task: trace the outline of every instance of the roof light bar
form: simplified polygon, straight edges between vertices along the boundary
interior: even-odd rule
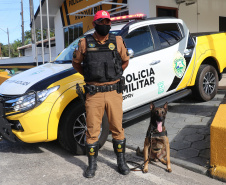
[[[139,19],[145,19],[147,17],[146,14],[136,14],[132,15],[127,15],[123,16],[113,17],[112,16],[111,21],[119,21],[124,20]]]

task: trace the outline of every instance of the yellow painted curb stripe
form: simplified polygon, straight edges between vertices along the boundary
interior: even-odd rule
[[[210,128],[210,163],[212,168],[210,170],[211,175],[220,179],[222,179],[226,180],[226,115],[225,117],[226,109],[226,104],[221,104],[218,109]]]

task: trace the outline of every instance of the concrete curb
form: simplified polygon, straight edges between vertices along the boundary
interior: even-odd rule
[[[221,104],[218,109],[213,121],[211,125],[210,134],[210,157],[210,164],[212,168],[210,170],[210,176],[216,179],[226,182],[226,157],[225,153],[226,149],[226,134],[225,136],[226,130],[226,124],[225,126],[226,120],[225,114],[226,110],[226,104]]]

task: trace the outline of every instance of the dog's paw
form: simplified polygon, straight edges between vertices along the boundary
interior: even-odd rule
[[[167,172],[171,173],[172,171],[172,169],[170,168],[166,170]]]
[[[142,171],[144,172],[142,173],[147,173],[148,172],[148,168],[144,168]]]

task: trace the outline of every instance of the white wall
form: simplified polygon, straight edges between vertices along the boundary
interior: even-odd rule
[[[148,0],[127,0],[129,10],[129,14],[132,14],[143,13],[147,15],[147,17],[150,17],[149,4],[150,1]]]
[[[178,15],[179,18],[183,19],[191,32],[202,32],[219,31],[219,16],[223,16],[226,17],[226,0],[196,0],[199,2],[192,5],[186,6],[185,3],[180,4],[180,6],[176,4],[176,0],[128,0],[129,14],[144,13],[149,17],[156,17],[156,6],[163,6],[170,7],[179,8]],[[60,9],[59,9],[56,15],[54,20],[55,28],[56,56],[64,49],[64,34],[62,22],[61,18]]]
[[[26,49],[25,50],[25,56],[32,56],[32,48],[28,48]],[[56,47],[54,46],[55,47],[51,47],[51,53],[52,57],[56,57],[57,56],[56,53]],[[41,47],[37,47],[37,53],[38,55],[42,55],[42,48]],[[44,50],[44,54],[49,54],[49,48],[46,48],[45,46]]]
[[[198,13],[199,11],[198,20],[198,31],[201,32],[206,31],[204,30],[213,31],[219,31],[219,16],[221,16],[226,17],[226,0],[198,0]]]
[[[35,62],[32,56],[25,56],[21,57],[9,58],[0,60],[0,65],[3,64],[15,64],[26,63],[30,63]],[[44,61],[47,62],[49,61],[49,54],[45,54],[44,57]],[[38,55],[38,62],[42,62],[43,60],[42,61],[42,56],[40,55]],[[55,58],[53,55],[51,59],[52,59],[52,62]]]
[[[55,28],[55,35],[56,51],[56,55],[58,55],[64,48],[64,34],[62,22],[61,18],[60,9],[59,9],[56,15],[54,20]]]
[[[23,55],[28,56],[32,56],[32,48],[28,48],[26,49],[25,50],[25,54]]]
[[[197,0],[197,3],[196,3],[192,5],[186,6],[185,3],[180,4],[180,7],[178,4],[177,5],[175,0],[150,0],[149,7],[150,5],[150,17],[156,17],[156,6],[166,6],[170,7],[179,8],[178,15],[179,18],[184,20],[191,32],[204,32],[219,31],[219,16],[221,16],[226,17],[226,0]]]

